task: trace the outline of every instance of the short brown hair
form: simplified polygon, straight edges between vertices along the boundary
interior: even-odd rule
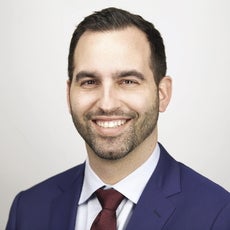
[[[130,12],[112,7],[110,7],[94,13],[88,16],[78,25],[73,34],[71,41],[69,50],[68,63],[68,76],[71,83],[73,77],[74,63],[74,52],[77,44],[80,38],[84,32],[89,31],[94,31],[96,32],[122,29],[126,28],[130,26],[134,26],[144,32],[149,42],[151,50],[151,55],[150,66],[153,71],[156,84],[158,85],[161,79],[166,75],[166,71],[167,67],[166,60],[165,49],[162,37],[158,30],[155,28],[153,24],[145,20],[139,15],[131,14]]]

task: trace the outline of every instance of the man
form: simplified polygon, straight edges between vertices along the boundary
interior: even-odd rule
[[[166,60],[163,42],[160,34],[151,23],[138,16],[116,8],[108,8],[87,17],[81,22],[75,31],[70,44],[67,91],[69,109],[76,128],[85,141],[88,155],[86,162],[67,171],[51,178],[21,193],[16,197],[11,209],[7,230],[72,230],[97,229],[158,230],[162,229],[177,230],[230,230],[230,194],[219,186],[180,163],[174,160],[157,141],[157,126],[158,114],[165,111],[170,100],[171,94],[171,79],[166,76]],[[110,216],[108,208],[104,207],[103,193],[119,191],[122,196]],[[115,199],[109,195],[108,202]],[[101,223],[101,228],[95,225]]]

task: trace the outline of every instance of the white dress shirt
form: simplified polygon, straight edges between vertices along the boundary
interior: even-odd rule
[[[151,155],[142,165],[129,175],[114,185],[107,185],[96,175],[92,169],[89,164],[88,159],[86,161],[85,173],[81,195],[78,204],[78,211],[76,221],[75,230],[89,230],[93,222],[97,215],[102,209],[97,197],[93,195],[96,190],[104,186],[107,188],[113,188],[123,194],[125,197],[121,203],[118,207],[116,212],[117,216],[117,229],[121,230],[125,229],[132,214],[134,206],[136,205],[148,181],[155,169],[157,165],[159,159],[160,153],[160,149],[157,143],[156,147]]]

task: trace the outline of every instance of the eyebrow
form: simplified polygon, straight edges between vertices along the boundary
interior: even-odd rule
[[[121,78],[133,76],[139,78],[137,79],[143,80],[145,79],[144,75],[140,72],[136,70],[127,70],[123,71],[118,71],[113,74],[112,75],[113,78]],[[84,78],[95,78],[99,77],[99,74],[97,72],[91,71],[93,72],[89,71],[80,71],[80,72],[76,74],[76,78],[75,79],[77,82]]]
[[[77,73],[75,79],[77,82],[84,78],[88,78],[86,77],[91,78],[96,78],[97,76],[96,72],[83,71],[79,71],[81,72]]]
[[[116,77],[120,78],[133,76],[139,78],[137,79],[143,80],[145,79],[144,75],[140,72],[135,70],[127,70],[129,71],[124,71],[118,72],[115,74],[115,78]]]

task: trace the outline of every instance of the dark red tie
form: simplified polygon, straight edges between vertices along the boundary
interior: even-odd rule
[[[102,190],[104,189],[98,189],[96,192],[96,196],[97,196],[100,203],[101,203],[102,209],[95,219],[92,225],[90,230],[115,230],[117,229],[116,218],[116,210],[119,205],[121,202],[124,196],[116,190],[112,189]]]

